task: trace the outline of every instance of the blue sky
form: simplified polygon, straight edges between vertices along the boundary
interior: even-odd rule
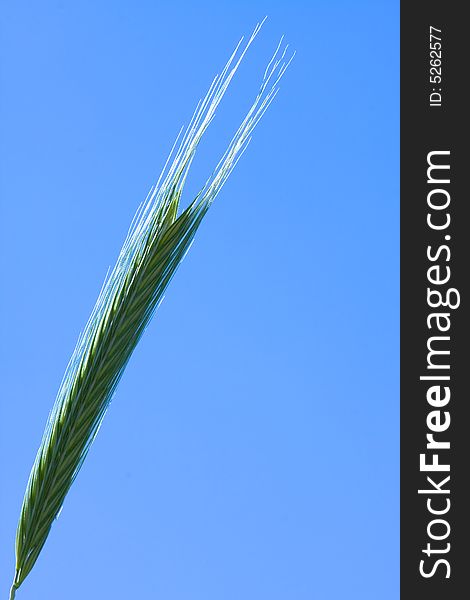
[[[200,150],[187,186],[188,201],[209,174],[256,92],[260,76],[282,33],[297,53],[276,100],[257,129],[250,146],[199,231],[197,239],[171,285],[164,302],[132,358],[99,435],[35,567],[16,596],[23,600],[143,597],[170,600],[344,600],[386,600],[398,598],[398,278],[399,6],[395,1],[150,2],[3,2],[1,87],[2,309],[1,499],[0,596],[6,598],[14,567],[14,534],[26,480],[65,366],[96,298],[108,266],[114,262],[134,212],[157,177],[175,137],[242,34],[248,34],[266,13],[270,17],[248,54]]]

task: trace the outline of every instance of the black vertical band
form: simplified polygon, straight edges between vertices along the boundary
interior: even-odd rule
[[[470,198],[467,190],[470,166],[468,114],[470,103],[466,95],[470,50],[468,28],[463,14],[465,3],[422,1],[401,2],[401,600],[461,599],[469,594],[470,566],[470,322],[468,282],[470,275]]]

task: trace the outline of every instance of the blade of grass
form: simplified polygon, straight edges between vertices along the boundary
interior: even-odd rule
[[[220,75],[215,78],[205,98],[200,102],[176,150],[177,139],[157,184],[137,212],[113,270],[107,277],[92,313],[72,355],[52,410],[27,484],[16,535],[16,571],[10,594],[10,600],[33,567],[43,547],[53,523],[98,431],[114,392],[135,347],[159,304],[170,281],[189,248],[200,223],[251,139],[251,133],[277,93],[277,85],[290,61],[285,60],[287,48],[280,52],[281,41],[265,72],[258,95],[213,173],[190,205],[178,215],[183,187],[198,144],[214,116],[217,108],[248,48],[261,28],[262,22],[256,28],[243,49],[241,40]]]

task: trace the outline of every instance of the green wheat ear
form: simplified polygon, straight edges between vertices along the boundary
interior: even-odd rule
[[[213,173],[191,204],[178,216],[180,200],[187,174],[197,147],[242,59],[263,23],[257,25],[245,47],[241,48],[243,37],[222,72],[214,80],[205,98],[200,101],[185,133],[172,150],[158,182],[137,212],[113,270],[106,279],[93,311],[72,355],[47,424],[27,485],[16,534],[16,571],[10,594],[10,600],[35,564],[55,519],[96,435],[128,360],[162,298],[167,286],[185,255],[204,216],[249,142],[252,131],[277,93],[277,85],[290,61],[285,60],[287,47],[281,52],[281,41],[265,72],[258,95]]]

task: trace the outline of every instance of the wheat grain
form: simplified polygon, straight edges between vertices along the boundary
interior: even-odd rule
[[[242,39],[219,76],[215,78],[205,98],[199,103],[186,131],[175,144],[159,179],[136,214],[115,266],[107,277],[92,313],[71,357],[50,416],[27,484],[16,535],[16,571],[10,594],[10,600],[33,567],[44,544],[54,521],[94,439],[128,360],[159,303],[172,277],[188,250],[201,221],[249,142],[251,133],[277,92],[277,85],[289,63],[285,58],[287,47],[281,52],[281,42],[265,72],[258,95],[213,173],[192,203],[178,216],[180,201],[186,177],[200,139],[213,119],[216,110],[245,53],[260,29],[260,23],[242,50]]]

